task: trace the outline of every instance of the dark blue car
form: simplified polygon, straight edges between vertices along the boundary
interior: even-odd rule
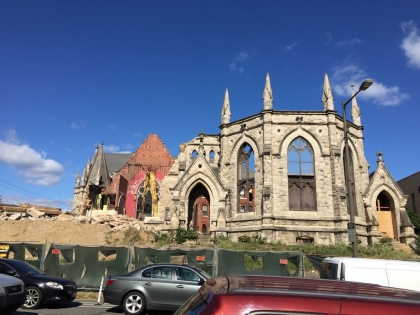
[[[32,309],[38,308],[40,305],[50,303],[70,302],[75,299],[77,292],[77,286],[75,282],[71,280],[56,276],[47,275],[35,267],[24,261],[12,259],[0,259],[0,274],[4,274],[16,277],[22,280],[25,286],[26,294],[26,299],[23,305],[23,308]]]

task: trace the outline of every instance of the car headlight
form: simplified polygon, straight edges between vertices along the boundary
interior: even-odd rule
[[[60,284],[55,282],[47,282],[46,285],[51,288],[61,290],[63,290],[63,285]]]

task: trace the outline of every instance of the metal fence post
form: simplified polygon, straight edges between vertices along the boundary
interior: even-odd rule
[[[212,276],[214,277],[218,275],[218,248],[217,243],[214,247],[213,262],[213,272]]]

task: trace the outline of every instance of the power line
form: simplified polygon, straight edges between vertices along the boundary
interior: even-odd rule
[[[1,186],[11,190],[27,196],[36,198],[36,197],[55,202],[60,202],[62,201],[50,199],[38,194],[25,189],[17,186],[4,180],[0,179],[0,181],[5,183],[18,189],[18,190],[11,188],[1,184],[0,185]]]

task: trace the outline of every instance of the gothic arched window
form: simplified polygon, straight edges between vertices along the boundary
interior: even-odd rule
[[[214,160],[215,154],[213,150],[211,150],[209,156],[209,162],[210,164],[214,163]]]
[[[255,211],[255,196],[254,157],[254,153],[251,146],[245,142],[239,150],[238,156],[237,183],[238,205],[238,212],[251,212]]]
[[[288,180],[289,202],[289,210],[316,211],[316,193],[313,150],[310,144],[303,137],[296,137],[291,143],[288,148]]]
[[[197,158],[198,154],[199,153],[195,150],[194,149],[191,155],[192,161],[193,161]]]
[[[139,186],[137,202],[137,218],[144,216],[157,216],[158,204],[160,197],[160,188],[158,182],[154,178],[154,173],[147,171],[145,180],[141,182]]]

